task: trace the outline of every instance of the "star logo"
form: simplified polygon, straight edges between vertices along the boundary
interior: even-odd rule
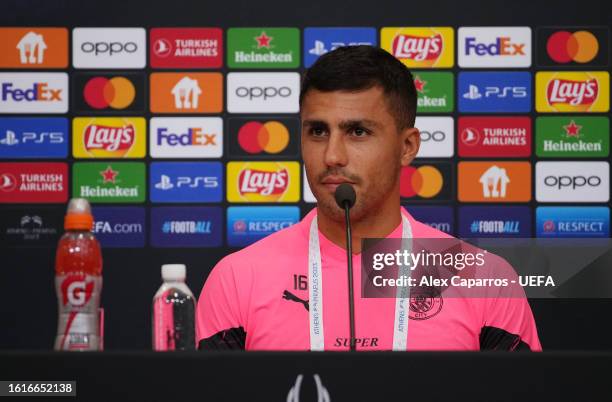
[[[269,36],[264,32],[266,31],[262,31],[260,35],[254,38],[257,43],[257,47],[258,49],[262,48],[266,48],[269,49],[270,47],[270,43],[273,39],[273,37]]]
[[[109,182],[114,184],[115,182],[116,177],[119,173],[118,171],[114,171],[110,165],[108,166],[107,166],[106,170],[99,172],[103,178],[103,183],[109,183]]]
[[[566,137],[573,137],[577,138],[580,137],[580,131],[582,128],[582,126],[578,125],[573,121],[575,120],[571,120],[571,122],[567,125],[563,126],[564,129],[566,133]]]
[[[427,83],[428,82],[423,80],[418,76],[416,76],[414,80],[414,84],[417,92],[422,93],[424,93],[424,89]]]

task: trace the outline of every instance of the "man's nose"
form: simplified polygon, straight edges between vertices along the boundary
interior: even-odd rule
[[[346,166],[348,162],[348,156],[346,146],[344,139],[343,133],[339,132],[332,132],[329,137],[325,151],[324,159],[327,166]]]

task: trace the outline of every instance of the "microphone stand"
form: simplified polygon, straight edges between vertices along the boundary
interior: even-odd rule
[[[343,204],[345,212],[347,253],[348,275],[349,320],[350,332],[350,351],[356,351],[355,332],[354,296],[353,275],[352,252],[352,237],[350,221],[350,205],[349,201],[344,201]]]

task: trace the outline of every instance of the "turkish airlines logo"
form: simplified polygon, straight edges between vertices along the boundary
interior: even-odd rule
[[[95,150],[104,150],[108,152],[113,152],[118,157],[124,156],[134,144],[136,131],[133,125],[129,124],[119,127],[108,126],[93,124],[86,127],[84,135],[85,149],[93,155]]]
[[[285,169],[278,170],[274,172],[251,169],[246,168],[240,173],[238,179],[239,191],[242,196],[250,194],[258,194],[264,196],[277,195],[281,195],[288,189],[289,177],[289,172]]]
[[[14,175],[6,173],[1,175],[0,176],[0,191],[7,192],[12,192],[17,186],[17,180]]]
[[[594,78],[586,81],[575,81],[569,80],[555,79],[550,81],[547,88],[547,97],[549,104],[553,105],[558,104],[567,104],[572,106],[583,105],[591,105],[596,101],[599,91],[598,82]]]
[[[426,37],[411,35],[397,35],[393,41],[393,55],[398,58],[402,58],[411,59],[416,61],[431,60],[437,59],[442,54],[443,38],[440,34],[437,34],[432,36]]]
[[[479,116],[477,117],[463,117],[459,118],[458,130],[460,139],[459,144],[459,155],[463,157],[528,157],[531,153],[531,119],[528,117],[491,117]]]
[[[67,201],[68,193],[67,186],[68,168],[65,163],[48,163],[29,162],[25,163],[0,163],[0,203],[62,203]]]

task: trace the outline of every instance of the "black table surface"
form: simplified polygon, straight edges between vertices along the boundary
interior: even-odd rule
[[[63,380],[76,380],[77,397],[0,397],[0,401],[132,401],[197,402],[212,401],[379,401],[383,400],[432,401],[612,401],[612,353],[582,352],[509,353],[505,352],[345,352],[165,352],[106,352],[77,353],[6,351],[0,353],[0,381]]]

